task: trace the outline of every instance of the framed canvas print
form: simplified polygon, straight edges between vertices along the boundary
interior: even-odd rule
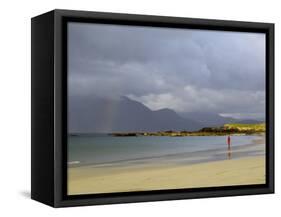
[[[274,25],[267,23],[228,21],[91,12],[61,10],[55,10],[32,19],[32,198],[36,200],[55,207],[196,198],[273,193],[274,189]]]

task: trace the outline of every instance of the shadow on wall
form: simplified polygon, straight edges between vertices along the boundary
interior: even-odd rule
[[[27,198],[31,198],[31,193],[30,192],[26,190],[27,191],[22,191],[18,193],[23,197]]]

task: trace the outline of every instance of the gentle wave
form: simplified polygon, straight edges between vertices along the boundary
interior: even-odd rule
[[[67,163],[70,165],[73,165],[80,164],[80,161],[72,161]]]

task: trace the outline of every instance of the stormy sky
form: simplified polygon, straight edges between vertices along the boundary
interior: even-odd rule
[[[116,97],[125,96],[143,103],[153,110],[164,108],[170,108],[179,113],[186,112],[214,112],[222,115],[238,118],[264,118],[265,108],[265,35],[261,33],[252,33],[165,28],[128,26],[120,25],[73,23],[68,23],[68,65],[69,85],[68,93],[71,100],[77,97]]]

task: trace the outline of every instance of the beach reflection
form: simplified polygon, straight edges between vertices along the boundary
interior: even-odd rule
[[[232,154],[231,147],[229,145],[228,148],[227,155],[228,159],[231,159]]]

